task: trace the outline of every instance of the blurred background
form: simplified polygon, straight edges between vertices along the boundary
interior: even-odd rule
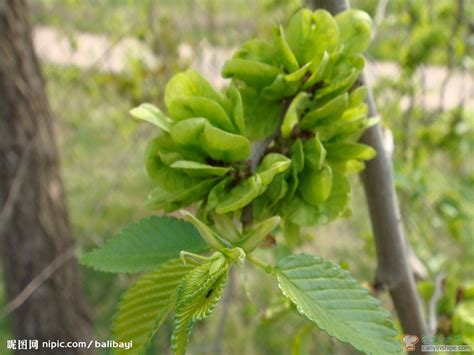
[[[297,9],[305,5],[302,0],[139,0],[28,0],[35,49],[40,61],[54,118],[67,202],[78,254],[101,244],[128,223],[150,214],[142,203],[151,187],[144,170],[143,155],[146,143],[154,133],[149,126],[137,124],[128,113],[131,108],[146,101],[161,107],[165,83],[172,75],[191,66],[205,75],[217,86],[227,85],[219,76],[221,66],[239,44],[250,37],[268,35],[275,23],[284,22]],[[376,28],[375,40],[367,54],[367,72],[384,125],[387,149],[392,153],[398,195],[406,231],[413,251],[419,286],[428,318],[436,317],[438,342],[474,344],[474,122],[474,0],[352,0],[352,7],[364,10],[373,17]],[[354,351],[322,333],[292,311],[290,305],[279,297],[275,281],[263,275],[255,275],[248,266],[252,304],[241,286],[240,274],[234,273],[230,289],[210,319],[195,326],[189,349],[189,354],[346,354]],[[297,249],[315,253],[339,263],[368,287],[372,288],[376,260],[368,214],[361,184],[355,176],[351,217],[307,232],[313,237]],[[123,290],[134,280],[134,276],[105,274],[81,268],[87,299],[91,305],[97,339],[111,339],[110,328],[114,309]],[[149,354],[168,354],[170,323],[166,323],[153,341]],[[3,315],[0,321],[0,343],[12,338],[8,316]],[[382,292],[379,296],[388,310],[393,310],[388,295]],[[285,251],[282,244],[269,252],[276,258]],[[8,303],[2,293],[0,308]]]

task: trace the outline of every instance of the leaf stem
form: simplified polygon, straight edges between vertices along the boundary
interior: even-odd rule
[[[247,256],[246,259],[251,263],[263,269],[264,269],[264,271],[268,273],[272,273],[274,271],[274,267],[260,260],[250,256]]]

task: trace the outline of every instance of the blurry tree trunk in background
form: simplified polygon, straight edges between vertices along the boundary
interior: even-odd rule
[[[381,126],[377,124],[367,129],[360,141],[371,146],[377,151],[377,156],[366,163],[366,168],[361,174],[369,209],[378,261],[375,284],[379,287],[388,289],[392,299],[404,332],[408,334],[416,335],[421,339],[423,335],[428,335],[424,317],[423,308],[417,291],[413,273],[409,260],[409,253],[407,247],[393,180],[392,164],[384,149]],[[350,5],[349,0],[312,0],[312,7],[325,9],[334,15],[348,9]],[[369,110],[369,118],[378,116],[374,99],[369,88],[366,100]],[[365,85],[365,80],[362,74],[358,84]],[[417,347],[414,353],[421,353],[421,347]]]
[[[17,339],[37,339],[40,343],[47,340],[84,341],[92,338],[92,330],[89,309],[84,299],[78,265],[73,256],[73,242],[65,203],[53,128],[52,116],[48,104],[44,84],[33,48],[25,0],[1,0],[0,6],[0,242],[7,297],[9,301],[14,300],[37,275],[44,274],[45,268],[54,266],[53,272],[35,285],[29,298],[17,299],[18,305],[13,305],[11,314],[13,337]],[[42,350],[34,353],[55,354],[70,354],[85,353],[83,349]]]

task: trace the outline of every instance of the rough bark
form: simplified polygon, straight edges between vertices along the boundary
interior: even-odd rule
[[[13,339],[35,339],[39,341],[40,347],[37,354],[76,354],[85,353],[85,349],[61,349],[57,350],[41,349],[41,342],[51,340],[74,341],[87,341],[93,335],[88,307],[84,299],[79,269],[72,252],[73,242],[65,202],[53,129],[52,117],[48,104],[44,84],[33,48],[26,5],[24,0],[0,1],[0,212],[0,243],[7,297],[9,301],[16,299],[18,304],[13,304],[11,315]],[[30,283],[37,275],[45,275],[44,268],[55,266],[55,270],[32,289]],[[28,285],[33,292],[25,299],[16,298]]]
[[[372,227],[374,235],[378,264],[376,275],[376,283],[380,286],[388,289],[395,307],[403,329],[405,333],[416,335],[420,337],[427,334],[422,304],[418,295],[412,270],[410,265],[407,247],[393,180],[392,164],[384,149],[382,131],[378,124],[368,129],[362,137],[361,142],[369,145],[376,149],[377,156],[366,164],[366,168],[361,175],[369,208]],[[334,15],[349,8],[350,4],[348,0],[313,0],[313,7],[326,9]],[[377,116],[377,109],[370,89],[366,101],[369,107],[369,116],[373,117]],[[359,84],[365,85],[364,77],[360,77]],[[420,352],[419,346],[416,352]]]

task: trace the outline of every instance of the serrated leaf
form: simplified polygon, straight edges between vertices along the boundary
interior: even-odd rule
[[[222,294],[228,278],[228,265],[226,261],[216,260],[199,266],[190,272],[181,282],[177,290],[177,302],[174,317],[174,325],[171,343],[174,355],[184,355],[185,353],[189,335],[193,325],[196,321],[201,320],[209,316],[213,311]]]
[[[178,258],[182,250],[197,253],[207,252],[208,247],[195,228],[190,223],[172,217],[152,216],[126,226],[118,235],[110,239],[101,247],[83,255],[80,262],[84,265],[105,272],[125,272],[129,273],[152,270],[168,260]]]
[[[340,267],[321,258],[305,254],[299,254],[287,257],[279,262],[276,271],[280,289],[297,307],[300,313],[318,325],[318,327],[326,331],[340,340],[349,343],[358,350],[370,354],[397,354],[401,351],[399,341],[395,339],[397,333],[389,317],[389,313],[382,309],[379,301],[369,295],[367,290],[358,284],[356,280]]]
[[[169,133],[171,126],[171,120],[159,109],[153,105],[148,103],[144,103],[130,110],[130,114],[134,117],[146,121],[155,125],[164,131]]]
[[[112,332],[114,340],[118,342],[127,342],[132,341],[134,346],[129,349],[117,348],[114,350],[114,354],[121,355],[144,354],[153,336],[166,319],[173,308],[176,294],[176,289],[179,283],[186,274],[198,265],[191,260],[184,264],[180,259],[173,259],[163,264],[156,270],[146,274],[139,278],[123,295],[114,317]]]

